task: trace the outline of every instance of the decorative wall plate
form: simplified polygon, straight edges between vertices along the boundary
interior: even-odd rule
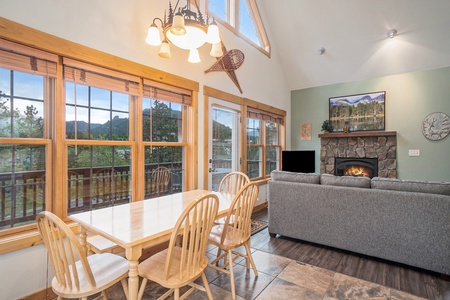
[[[449,116],[441,112],[436,112],[430,114],[426,116],[422,123],[422,131],[424,135],[427,139],[435,141],[444,139],[448,135],[450,131],[450,120]]]

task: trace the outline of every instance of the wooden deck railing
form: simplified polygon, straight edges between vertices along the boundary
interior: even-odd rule
[[[67,183],[68,191],[67,204],[68,214],[80,211],[86,211],[131,202],[131,175],[129,166],[121,166],[119,167],[77,168],[69,170]],[[37,214],[45,209],[45,171],[7,173],[0,174],[0,230],[34,222]],[[145,184],[145,197],[149,198],[182,191],[182,163],[169,163],[164,166],[169,168],[171,175],[166,189],[162,189],[153,184]],[[145,181],[152,180],[152,171],[161,165],[149,164],[145,166]]]

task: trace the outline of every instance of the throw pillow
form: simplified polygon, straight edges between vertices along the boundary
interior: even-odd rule
[[[423,193],[449,195],[450,197],[450,183],[444,182],[425,181],[413,180],[406,180],[387,178],[373,177],[371,183],[372,188],[377,189],[393,190],[402,191]]]
[[[365,177],[343,176],[336,176],[329,174],[321,174],[320,179],[320,184],[325,185],[342,186],[349,187],[366,188],[370,188],[371,186],[371,181],[369,177]]]
[[[297,182],[302,183],[319,184],[319,181],[320,175],[315,173],[298,173],[294,172],[278,171],[273,171],[272,170],[271,175],[272,180],[279,181]]]

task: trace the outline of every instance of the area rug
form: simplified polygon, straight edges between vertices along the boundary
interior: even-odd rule
[[[268,223],[261,221],[253,219],[251,219],[251,233],[252,235],[259,232],[264,229],[268,226]]]

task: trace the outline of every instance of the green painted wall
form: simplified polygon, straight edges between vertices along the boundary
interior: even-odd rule
[[[431,141],[424,137],[421,130],[421,123],[426,116],[433,112],[442,112],[450,116],[450,67],[437,69],[407,73],[366,80],[298,90],[291,92],[291,150],[316,150],[316,172],[319,172],[320,164],[320,140],[317,135],[321,133],[321,126],[323,121],[328,118],[328,101],[330,97],[381,91],[386,91],[386,131],[396,131],[398,144],[397,151],[397,157],[398,179],[411,179],[441,181],[450,181],[450,135],[440,141]],[[302,123],[312,123],[312,141],[300,141],[300,127]],[[407,154],[409,149],[420,149],[420,157],[411,157]]]

